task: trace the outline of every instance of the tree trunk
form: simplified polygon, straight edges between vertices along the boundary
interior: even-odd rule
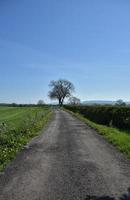
[[[59,99],[59,107],[61,103],[61,99]]]
[[[63,105],[64,99],[63,97],[61,100],[61,107]]]
[[[62,106],[62,101],[60,97],[59,102],[59,106]]]
[[[62,106],[64,101],[64,98],[60,98],[58,99],[59,101],[59,106]]]

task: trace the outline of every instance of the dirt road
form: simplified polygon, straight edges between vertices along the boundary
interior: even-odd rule
[[[54,120],[50,123],[40,136],[31,141],[22,152],[19,153],[16,158],[0,176],[0,200],[117,200],[130,200],[130,160],[127,159],[93,130],[77,119],[76,119],[64,111],[56,110]]]

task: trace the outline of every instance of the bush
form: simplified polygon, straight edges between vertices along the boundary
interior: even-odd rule
[[[109,126],[111,126],[124,129],[129,129],[130,127],[130,107],[126,106],[127,107],[117,106],[101,106],[97,105],[91,106],[72,106],[66,105],[65,108],[73,112],[76,112],[82,114],[82,115],[90,120],[95,122],[101,124]]]

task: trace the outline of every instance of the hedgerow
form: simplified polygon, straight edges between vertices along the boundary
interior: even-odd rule
[[[124,107],[118,106],[101,106],[97,105],[91,106],[74,106],[66,105],[65,108],[73,112],[76,112],[81,114],[85,117],[94,122],[105,125],[110,126],[111,126],[123,129],[129,129],[130,127],[130,107],[128,106]]]

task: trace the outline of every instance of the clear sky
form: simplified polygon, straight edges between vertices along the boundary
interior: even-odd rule
[[[49,89],[48,86],[50,80],[61,78],[68,79],[74,83],[77,92],[74,95],[84,100],[96,99],[109,100],[116,100],[120,98],[130,101],[130,0],[20,0],[0,0],[0,102],[7,102],[34,103],[41,99],[48,101],[47,94]]]

